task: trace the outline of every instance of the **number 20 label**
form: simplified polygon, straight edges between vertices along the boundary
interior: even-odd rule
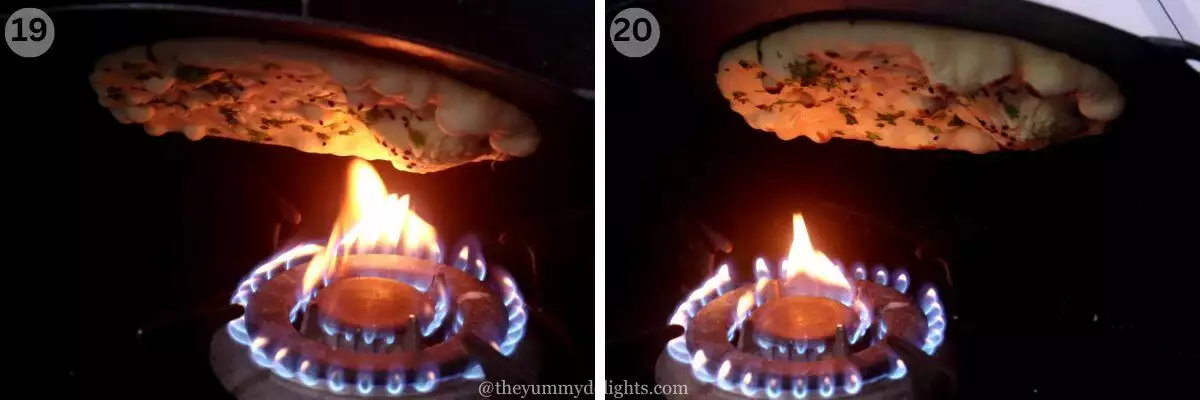
[[[54,26],[50,16],[40,9],[32,8],[23,8],[10,15],[5,24],[4,33],[6,42],[11,50],[16,54],[22,57],[31,58],[37,57],[45,53],[50,47],[54,39]]]
[[[660,38],[660,27],[656,18],[647,10],[640,8],[628,8],[617,14],[610,23],[609,32],[610,41],[616,50],[627,57],[638,58],[649,54],[656,46]]]

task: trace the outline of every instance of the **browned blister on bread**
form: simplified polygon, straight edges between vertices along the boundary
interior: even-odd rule
[[[389,161],[399,170],[421,173],[432,172],[475,161],[500,160],[513,156],[527,156],[535,150],[540,140],[537,129],[526,113],[487,92],[420,68],[306,46],[241,39],[193,39],[164,41],[148,46],[137,46],[106,55],[97,62],[90,79],[100,101],[121,123],[140,123],[151,136],[178,131],[194,141],[210,136],[291,147],[306,152]]]
[[[821,143],[835,137],[870,141],[880,146],[903,149],[949,149],[983,153],[1004,149],[1039,149],[1056,142],[1101,132],[1106,122],[1119,117],[1125,102],[1115,83],[1101,71],[1062,54],[1008,37],[954,29],[903,23],[860,21],[825,21],[792,26],[724,53],[717,69],[717,83],[723,95],[752,127],[773,133],[786,140],[804,136]]]

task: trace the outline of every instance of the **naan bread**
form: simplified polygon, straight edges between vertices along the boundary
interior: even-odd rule
[[[516,107],[478,89],[425,70],[344,53],[298,45],[242,39],[169,40],[148,46],[137,46],[107,55],[98,61],[89,79],[101,102],[122,123],[139,123],[151,136],[180,131],[193,141],[210,136],[292,147],[306,152],[358,157],[370,160],[389,160],[399,170],[421,173],[432,172],[474,161],[495,160],[532,154],[540,140],[537,130],[530,118]]]
[[[1055,142],[1101,132],[1106,122],[1119,117],[1125,102],[1114,82],[1101,71],[1062,54],[1011,38],[955,29],[902,23],[829,21],[796,25],[724,53],[717,72],[718,87],[731,105],[753,128],[773,132],[786,141],[803,135],[821,144],[834,137],[871,141],[880,146],[903,149],[949,149],[983,153],[1004,149],[1038,149]]]

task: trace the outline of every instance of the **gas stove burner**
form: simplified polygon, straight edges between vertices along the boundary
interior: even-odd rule
[[[902,267],[889,270],[879,265],[869,272],[864,263],[855,263],[848,271],[842,262],[830,259],[811,248],[802,218],[797,214],[794,219],[795,236],[789,255],[773,270],[764,259],[755,260],[754,281],[734,282],[728,263],[723,264],[677,307],[668,324],[684,327],[685,334],[670,341],[657,365],[659,384],[689,384],[688,398],[780,398],[786,394],[792,398],[884,397],[906,392],[907,366],[883,339],[888,335],[898,337],[933,355],[944,341],[946,324],[943,304],[932,284],[910,293],[911,276]]]
[[[212,346],[214,370],[228,389],[240,398],[319,398],[412,396],[442,398],[474,397],[477,386],[465,382],[485,379],[482,353],[466,341],[486,342],[497,355],[522,361],[517,350],[523,339],[528,318],[525,303],[513,279],[505,271],[487,266],[478,241],[468,237],[455,246],[451,262],[444,263],[443,249],[431,227],[407,209],[407,199],[391,196],[375,204],[361,205],[355,222],[345,235],[334,234],[330,245],[304,244],[292,248],[256,268],[241,283],[231,302],[245,307],[245,315],[228,323],[226,331],[217,333]]]

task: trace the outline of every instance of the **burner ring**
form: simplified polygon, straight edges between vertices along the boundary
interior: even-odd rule
[[[245,327],[253,357],[262,365],[287,371],[279,375],[297,375],[302,382],[323,379],[334,381],[349,380],[372,386],[397,385],[417,388],[427,376],[449,377],[463,375],[470,368],[471,358],[463,342],[463,336],[472,333],[484,340],[498,345],[505,340],[509,323],[502,299],[493,296],[477,278],[453,267],[418,258],[389,254],[353,254],[348,256],[353,267],[353,276],[342,278],[367,277],[387,278],[405,282],[430,282],[437,276],[442,276],[452,303],[461,319],[461,328],[446,340],[417,352],[381,353],[366,353],[340,348],[332,348],[325,344],[305,337],[291,324],[301,307],[300,283],[308,266],[307,262],[280,272],[263,283],[249,296],[245,319]],[[340,375],[331,380],[329,375]]]
[[[753,293],[753,286],[744,286],[723,294],[704,305],[691,321],[685,336],[687,349],[690,354],[703,353],[704,357],[698,363],[694,358],[692,368],[698,374],[709,377],[719,386],[728,390],[739,384],[745,387],[765,387],[764,382],[742,382],[742,378],[762,381],[768,377],[783,377],[781,389],[792,390],[796,378],[805,379],[806,387],[795,390],[832,392],[835,381],[840,386],[859,385],[889,375],[894,353],[884,340],[877,341],[864,350],[849,354],[844,358],[827,358],[809,362],[769,359],[757,354],[740,351],[730,343],[729,332],[737,323],[734,313],[739,297]],[[913,302],[894,290],[871,281],[855,281],[860,298],[866,303],[877,320],[887,327],[887,333],[908,340],[919,347],[927,334],[926,317]],[[738,383],[722,382],[731,378]],[[855,374],[846,374],[849,369]]]

